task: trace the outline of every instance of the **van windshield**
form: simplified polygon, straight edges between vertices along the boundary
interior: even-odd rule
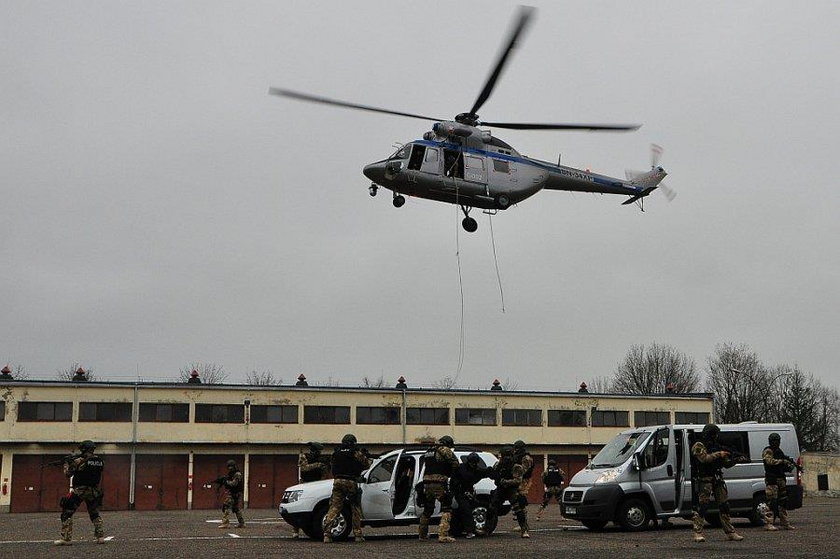
[[[620,434],[613,439],[594,457],[590,468],[606,468],[615,467],[624,464],[627,460],[644,441],[650,436],[650,432],[638,432],[627,434]]]

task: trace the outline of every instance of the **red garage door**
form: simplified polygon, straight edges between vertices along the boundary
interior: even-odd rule
[[[170,510],[187,509],[188,467],[188,455],[136,455],[135,495],[135,509],[140,510]]]
[[[221,507],[225,492],[211,482],[219,477],[227,475],[227,468],[226,464],[228,460],[234,460],[240,470],[244,470],[244,457],[240,455],[233,455],[222,454],[218,455],[194,455],[193,462],[193,486],[192,509],[212,509]]]
[[[249,462],[249,508],[273,508],[279,506],[284,490],[291,485],[298,483],[298,474],[297,455],[251,455]]]
[[[531,480],[532,480],[528,496],[528,503],[541,503],[543,498],[544,491],[541,477],[544,470],[544,455],[531,454],[534,461],[534,466]]]
[[[105,464],[102,480],[100,485],[104,493],[102,510],[129,510],[129,504],[130,472],[130,455],[101,455]]]
[[[11,482],[11,512],[35,512],[60,511],[59,500],[69,492],[69,480],[64,475],[61,466],[45,466],[49,462],[62,459],[64,455],[14,455]]]

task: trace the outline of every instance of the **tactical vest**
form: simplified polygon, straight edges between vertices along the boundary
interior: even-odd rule
[[[425,469],[425,474],[449,476],[451,475],[451,467],[448,461],[441,459],[440,452],[441,446],[435,446],[427,450],[424,455]]]
[[[72,487],[97,487],[100,482],[104,465],[104,461],[98,455],[91,455],[81,469],[73,473]]]
[[[243,482],[243,478],[241,473],[239,469],[235,469],[231,472],[230,472],[225,476],[228,481],[232,481],[235,477],[238,472],[240,475],[240,483],[233,487],[227,486],[227,491],[233,494],[241,493],[244,491]]]
[[[781,463],[774,465],[769,465],[764,462],[765,476],[767,478],[771,478],[785,477],[785,463]],[[773,452],[773,457],[780,460],[784,460],[785,456],[783,452],[780,448],[775,448],[767,446],[764,450],[765,451],[769,449]]]
[[[517,461],[519,464],[524,466],[523,461],[526,456],[530,458],[530,466],[524,471],[523,475],[523,479],[531,479],[534,469],[534,461],[529,453],[524,453]]]
[[[545,483],[546,486],[558,486],[562,485],[563,479],[558,469],[551,469],[546,470]]]
[[[513,467],[516,463],[512,460],[503,460],[498,461],[498,471],[500,479],[513,479]]]
[[[356,459],[356,449],[345,446],[341,446],[333,453],[332,460],[332,473],[335,478],[356,480],[364,469],[363,465]]]
[[[321,468],[319,468],[300,472],[300,477],[303,482],[309,482],[321,480],[323,477],[323,472]],[[323,464],[323,457],[319,453],[317,456],[310,453],[306,453],[305,456],[308,464],[312,465],[315,464]]]
[[[722,473],[721,464],[719,460],[715,460],[709,463],[705,463],[697,460],[697,473],[698,477],[719,477]],[[720,450],[717,446],[712,443],[702,442],[708,454],[711,454]]]

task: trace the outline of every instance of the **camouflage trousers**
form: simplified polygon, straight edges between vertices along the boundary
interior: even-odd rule
[[[245,525],[244,519],[240,509],[240,503],[242,495],[241,493],[226,492],[225,498],[223,502],[221,510],[222,512],[222,526],[228,526],[230,519],[230,513],[233,512],[237,519],[239,526],[241,527]]]
[[[361,521],[361,509],[359,499],[359,488],[357,483],[353,480],[337,478],[333,482],[333,488],[331,496],[329,509],[324,522],[324,529],[325,533],[334,528],[335,521],[338,515],[342,510],[345,500],[349,501],[351,509],[352,525],[353,532],[355,536],[362,536]]]
[[[698,502],[694,509],[693,520],[693,529],[696,534],[702,534],[705,521],[705,517],[712,499],[718,504],[719,516],[724,533],[729,534],[736,532],[730,521],[728,498],[728,493],[725,482],[719,478],[702,478],[697,481],[697,496]]]
[[[786,479],[783,475],[773,480],[767,479],[765,492],[767,503],[770,509],[766,514],[764,520],[766,525],[772,525],[774,521],[774,517],[778,516],[781,526],[789,526],[786,507],[788,498]]]
[[[540,511],[544,510],[548,505],[553,496],[559,505],[561,502],[562,491],[562,487],[558,486],[546,486],[544,493],[543,501],[540,508]]]
[[[104,537],[103,522],[99,512],[102,501],[103,493],[99,488],[86,486],[73,488],[67,496],[61,498],[60,505],[62,509],[61,517],[61,539],[65,541],[71,541],[73,534],[73,515],[83,502],[86,504],[87,510],[94,527],[94,538],[100,538]]]
[[[428,481],[423,481],[424,493],[424,502],[423,511],[420,517],[418,531],[419,537],[424,538],[428,536],[428,528],[430,519],[433,514],[437,501],[441,502],[441,516],[438,534],[439,539],[448,537],[449,535],[452,512],[452,496],[447,489],[446,482]]]
[[[527,494],[521,491],[520,486],[512,488],[497,488],[493,493],[491,497],[490,507],[492,514],[497,515],[504,501],[509,500],[512,506],[511,509],[520,527],[521,532],[525,532],[529,531],[529,527],[527,515],[527,507],[528,503]]]

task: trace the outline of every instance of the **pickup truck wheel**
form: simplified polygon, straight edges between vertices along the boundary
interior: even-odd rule
[[[599,531],[603,530],[607,523],[606,521],[592,520],[580,521],[588,530],[593,531]]]
[[[632,531],[639,531],[645,529],[648,525],[651,519],[651,515],[649,507],[643,500],[635,498],[631,498],[624,501],[619,508],[616,520],[625,530]]]
[[[336,517],[334,527],[331,532],[334,541],[342,541],[347,539],[352,529],[352,521],[351,512],[349,506],[345,505]],[[324,534],[324,526],[325,518],[329,508],[328,503],[323,503],[316,508],[313,514],[312,535],[313,539],[322,539]]]

